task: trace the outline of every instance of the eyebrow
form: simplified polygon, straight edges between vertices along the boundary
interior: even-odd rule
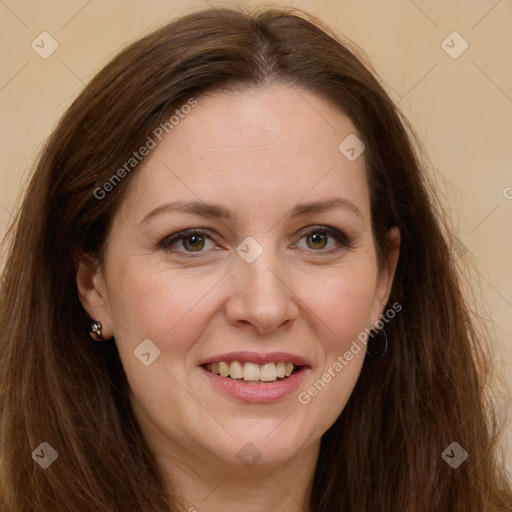
[[[160,214],[174,211],[183,213],[187,213],[206,218],[214,218],[228,220],[232,221],[237,219],[236,213],[221,205],[199,201],[175,201],[163,204],[157,207],[144,216],[140,224],[146,223],[152,218]],[[293,218],[304,216],[311,213],[321,213],[336,208],[342,209],[351,212],[355,214],[363,220],[363,215],[357,206],[347,199],[339,197],[330,199],[299,204],[294,206],[289,212],[289,216]]]

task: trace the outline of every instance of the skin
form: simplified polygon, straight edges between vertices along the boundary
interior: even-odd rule
[[[379,273],[371,230],[369,195],[364,168],[364,155],[351,162],[337,149],[341,141],[357,130],[343,112],[310,91],[279,86],[271,86],[243,92],[218,93],[199,97],[197,107],[154,148],[132,178],[127,194],[115,216],[102,266],[83,258],[76,276],[80,297],[90,317],[102,321],[104,338],[114,336],[131,389],[130,398],[139,423],[159,464],[190,510],[288,511],[307,510],[308,489],[316,464],[321,436],[341,413],[353,389],[365,359],[363,349],[307,404],[300,403],[295,392],[275,404],[248,404],[216,390],[197,364],[212,356],[240,350],[260,352],[286,351],[306,357],[310,366],[298,392],[306,390],[328,370],[364,329],[373,326],[385,309],[398,259],[399,233],[395,227],[388,233],[396,246]],[[190,213],[163,211],[142,222],[148,213],[160,205],[176,200],[214,202],[234,211],[235,219],[204,218]],[[334,198],[348,199],[361,214],[339,207],[292,218],[289,211],[297,204]],[[208,236],[185,246],[179,241],[167,249],[157,247],[162,238],[189,228],[203,228]],[[250,234],[264,251],[253,263],[248,263],[235,252],[238,245]],[[161,355],[148,367],[132,354],[143,339],[153,340]],[[347,235],[352,247],[341,246],[333,236],[306,236],[307,226],[330,226]],[[262,457],[257,464],[248,468],[236,455],[249,442]]]

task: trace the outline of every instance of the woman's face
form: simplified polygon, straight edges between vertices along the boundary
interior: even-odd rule
[[[218,93],[197,98],[197,105],[152,149],[137,172],[114,219],[101,270],[82,262],[77,276],[82,301],[91,317],[102,321],[105,337],[114,336],[130,387],[130,397],[138,420],[151,445],[161,454],[184,453],[206,462],[220,459],[233,464],[280,464],[315,446],[342,411],[354,387],[364,361],[364,349],[345,357],[359,334],[378,320],[388,298],[398,253],[392,252],[386,269],[379,274],[371,229],[369,196],[364,167],[364,153],[357,159],[357,140],[340,144],[356,131],[350,119],[332,105],[307,90],[274,86],[245,92]],[[284,376],[292,363],[298,367],[290,377]]]

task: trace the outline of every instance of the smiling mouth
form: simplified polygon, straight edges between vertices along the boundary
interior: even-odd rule
[[[290,362],[271,362],[260,365],[252,362],[228,361],[223,361],[214,363],[207,363],[202,366],[211,373],[230,379],[250,384],[263,384],[281,381],[285,380],[303,367]]]

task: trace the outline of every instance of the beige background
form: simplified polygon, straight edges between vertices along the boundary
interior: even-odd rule
[[[388,91],[409,118],[425,144],[444,205],[452,215],[457,239],[456,246],[461,264],[472,263],[484,313],[488,310],[497,340],[496,364],[512,383],[512,169],[512,2],[508,0],[387,0],[297,0],[290,2],[275,2],[279,5],[289,4],[308,10],[360,45],[378,71]],[[63,112],[89,79],[124,45],[175,17],[211,5],[231,5],[235,2],[163,0],[135,1],[62,0],[44,1],[0,0],[1,59],[0,80],[1,137],[0,202],[0,237],[4,234],[37,152]],[[48,32],[58,43],[57,51],[44,60],[30,46],[42,32]],[[443,50],[442,42],[455,30],[470,46],[455,60]],[[511,403],[502,397],[499,401],[500,416],[510,415]],[[462,48],[463,40],[450,36],[447,41],[452,53]]]

